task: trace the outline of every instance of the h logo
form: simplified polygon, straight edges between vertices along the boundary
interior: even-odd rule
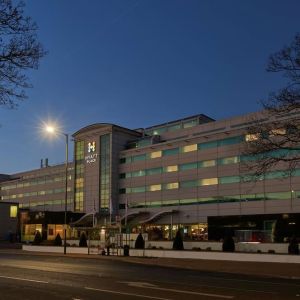
[[[94,140],[93,142],[89,142],[88,145],[88,153],[95,152],[96,148],[96,144]]]

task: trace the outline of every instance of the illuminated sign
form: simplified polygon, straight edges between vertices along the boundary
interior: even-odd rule
[[[96,149],[96,142],[94,141],[90,142],[88,142],[87,147],[87,153],[88,151],[89,155],[85,156],[85,160],[88,164],[96,162],[98,155],[99,154],[95,153]]]
[[[96,143],[94,140],[93,142],[89,142],[88,145],[88,153],[91,153],[96,151]]]

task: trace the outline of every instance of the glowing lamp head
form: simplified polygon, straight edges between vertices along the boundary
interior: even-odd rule
[[[45,128],[48,133],[54,133],[56,131],[54,127],[52,126],[46,126],[46,128]]]

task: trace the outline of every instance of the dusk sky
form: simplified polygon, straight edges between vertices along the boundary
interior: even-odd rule
[[[281,76],[264,71],[269,56],[291,42],[296,32],[300,32],[300,0],[294,0],[247,0],[111,0],[107,1],[97,0],[28,0],[26,4],[26,14],[32,17],[39,27],[38,36],[48,53],[41,61],[40,68],[36,71],[30,72],[29,77],[34,87],[27,91],[29,98],[13,111],[0,106],[0,173],[9,174],[39,168],[40,158],[49,158],[50,165],[64,162],[64,139],[49,140],[41,134],[40,125],[48,120],[54,120],[62,126],[64,132],[71,134],[89,124],[107,122],[130,128],[146,127],[200,113],[216,119],[222,119],[262,109],[258,101],[267,97],[268,93],[282,87]]]

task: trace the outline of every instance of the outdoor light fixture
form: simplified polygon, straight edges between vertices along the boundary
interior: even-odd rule
[[[69,135],[66,133],[61,132],[60,130],[53,126],[49,125],[45,125],[45,131],[51,134],[57,134],[65,136],[65,196],[64,218],[64,254],[66,254],[66,238],[67,220],[67,197],[68,177],[68,147]]]

